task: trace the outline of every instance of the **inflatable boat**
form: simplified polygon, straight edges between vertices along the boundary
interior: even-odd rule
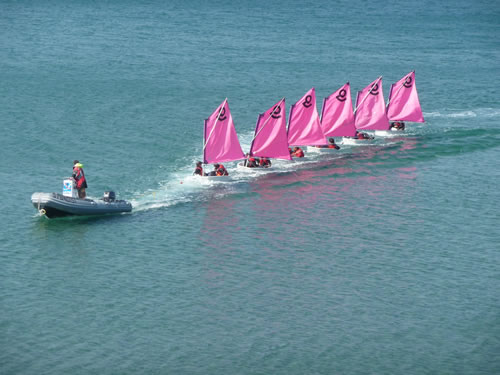
[[[128,212],[132,211],[132,204],[124,200],[117,200],[114,191],[106,191],[101,199],[97,199],[79,198],[75,185],[75,181],[71,178],[68,178],[63,181],[63,193],[43,193],[37,192],[32,194],[31,199],[33,206],[43,215],[49,218],[53,218],[76,215],[101,215]]]
[[[49,218],[61,217],[75,215],[100,215],[127,212],[132,211],[132,204],[124,200],[114,200],[114,192],[107,192],[103,198],[99,200],[75,198],[56,193],[42,193],[38,192],[32,194],[31,200],[34,207],[43,215]]]

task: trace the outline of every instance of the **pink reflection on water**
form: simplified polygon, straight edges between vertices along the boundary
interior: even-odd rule
[[[249,196],[235,199],[221,198],[207,203],[200,234],[206,247],[209,264],[208,278],[218,278],[223,267],[231,267],[230,261],[241,258],[240,249],[234,249],[236,243],[248,243],[250,247],[255,246],[255,251],[265,251],[272,256],[296,256],[302,247],[311,245],[311,237],[323,242],[332,236],[342,243],[354,244],[359,232],[364,235],[355,247],[359,251],[369,250],[371,235],[364,226],[368,225],[381,231],[377,235],[378,241],[383,241],[385,233],[392,220],[404,223],[405,214],[416,208],[412,200],[418,171],[416,166],[396,167],[402,163],[409,165],[404,153],[417,147],[415,139],[399,144],[366,147],[358,152],[304,166],[298,165],[296,171],[263,175],[249,182]],[[247,234],[249,224],[254,230],[251,234]],[[381,161],[386,156],[389,160]],[[393,151],[398,155],[393,157]],[[241,211],[242,205],[246,211]]]
[[[255,216],[261,218],[266,231],[271,231],[277,242],[287,244],[293,249],[298,249],[307,243],[299,232],[304,229],[305,237],[317,232],[318,241],[327,240],[331,235],[335,238],[343,238],[348,242],[353,241],[357,232],[364,232],[363,223],[372,222],[372,226],[385,228],[387,217],[403,215],[416,207],[412,201],[417,173],[417,167],[385,168],[388,162],[378,161],[385,156],[393,158],[391,150],[384,146],[367,148],[361,153],[316,164],[312,169],[300,170],[284,175],[266,176],[251,183],[252,190],[259,194],[254,206]],[[416,142],[412,141],[397,146],[396,154],[415,148]]]
[[[214,198],[207,203],[206,210],[200,230],[199,236],[200,242],[204,247],[198,250],[205,255],[204,273],[201,276],[209,286],[215,287],[224,282],[230,266],[227,264],[230,260],[235,249],[234,240],[233,236],[238,235],[242,229],[239,225],[239,215],[235,214],[234,207],[236,201],[232,199]]]
[[[203,219],[203,224],[200,230],[200,239],[208,248],[218,249],[221,241],[230,247],[233,241],[232,237],[232,233],[241,229],[238,224],[238,216],[234,214],[233,207],[236,201],[234,200],[221,198],[223,199],[213,199],[208,202],[206,208],[206,213]],[[235,228],[232,231],[225,230],[229,227]]]
[[[411,179],[413,180],[417,178],[417,168],[415,167],[408,167],[406,168],[398,168],[397,171],[399,172],[397,176],[403,179]]]

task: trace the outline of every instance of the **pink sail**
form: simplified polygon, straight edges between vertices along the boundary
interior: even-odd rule
[[[245,159],[235,130],[233,121],[227,101],[226,99],[212,114],[209,118],[205,120],[204,133],[204,162],[205,164],[231,161]]]
[[[352,106],[352,102],[349,82],[348,82],[328,97],[324,99],[321,120],[321,124],[325,137],[354,137],[356,132],[354,117]]]
[[[326,139],[321,128],[319,117],[316,106],[315,88],[312,88],[296,103],[291,107],[288,130],[288,144],[291,145],[304,146],[323,145],[327,144]]]
[[[425,122],[423,116],[417,92],[415,81],[415,72],[413,71],[391,86],[387,109],[387,115],[390,121],[396,121]]]
[[[386,114],[382,86],[382,77],[380,77],[362,90],[358,92],[357,96],[355,114],[355,125],[357,129],[372,130],[388,130],[390,127],[389,121]]]
[[[286,125],[286,111],[285,100],[284,98],[270,108],[264,113],[259,115],[256,126],[254,138],[250,150],[250,155],[254,156],[292,160],[288,148],[288,143]]]

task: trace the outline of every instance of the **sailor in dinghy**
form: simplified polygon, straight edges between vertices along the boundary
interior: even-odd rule
[[[338,150],[341,148],[335,142],[334,138],[332,137],[331,136],[328,140],[328,145],[314,146],[312,147],[320,150],[317,151],[323,151]],[[307,149],[310,150],[310,148]]]
[[[405,130],[405,124],[406,123],[397,121],[398,122],[391,122],[390,129],[390,130],[397,131],[401,131]]]
[[[226,98],[223,102],[212,114],[209,118],[205,120],[204,129],[203,164],[214,164],[214,171],[209,173],[204,173],[201,166],[201,173],[196,173],[200,176],[209,180],[226,181],[230,180],[229,174],[226,169],[221,163],[225,162],[241,160],[245,158],[239,142],[228,103]]]

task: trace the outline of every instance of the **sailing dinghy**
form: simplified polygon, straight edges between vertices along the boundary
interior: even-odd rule
[[[350,87],[350,83],[348,82],[331,95],[324,99],[321,116],[321,126],[325,137],[354,137],[356,133],[355,121],[352,107],[352,103]],[[308,147],[308,150],[319,152],[329,152],[336,149],[332,148],[326,148]]]
[[[358,132],[362,130],[388,130],[390,126],[385,109],[385,103],[383,95],[382,80],[382,76],[381,76],[357,93],[356,106],[354,110],[355,122],[355,126]],[[349,139],[347,143],[359,144],[366,141],[366,139],[361,139],[358,133],[354,139]],[[372,137],[367,139],[374,139]]]
[[[292,160],[288,148],[288,144],[286,124],[286,111],[285,98],[282,99],[266,111],[258,116],[255,130],[248,156],[252,157],[256,156],[262,158]],[[246,161],[238,163],[238,168],[245,170],[255,170],[264,169],[261,167],[248,167]],[[271,167],[265,167],[266,170]]]
[[[228,103],[226,98],[223,102],[212,114],[209,118],[205,120],[204,129],[203,163],[205,164],[216,164],[244,159],[244,155],[240,145]],[[202,178],[219,181],[230,181],[230,176],[202,176]]]
[[[315,89],[313,86],[301,99],[291,106],[288,129],[288,142],[289,146],[320,146],[327,145],[327,141],[322,129],[316,105],[316,100]]]
[[[76,216],[99,215],[122,213],[127,212],[131,212],[132,206],[130,202],[123,200],[117,200],[113,191],[105,192],[102,199],[98,199],[78,198],[76,187],[72,178],[64,179],[63,186],[63,193],[47,193],[37,192],[32,194],[31,199],[33,206],[38,210],[40,214],[48,218],[53,218],[69,216]]]
[[[391,87],[388,101],[386,106],[387,116],[390,122],[411,122],[424,123],[425,121],[422,113],[415,82],[415,71],[411,71],[397,82],[391,85]]]

